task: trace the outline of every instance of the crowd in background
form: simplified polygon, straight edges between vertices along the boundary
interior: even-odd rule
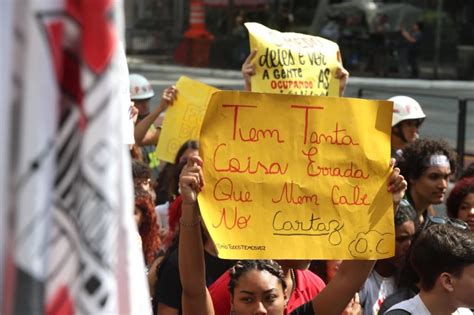
[[[182,144],[173,163],[160,162],[153,156],[166,109],[179,97],[180,92],[173,85],[163,91],[158,105],[151,111],[150,100],[155,94],[147,79],[134,73],[130,77],[130,89],[135,125],[135,144],[131,149],[135,197],[135,217],[140,236],[136,246],[141,246],[146,264],[153,309],[156,314],[251,314],[391,314],[472,314],[468,309],[474,307],[474,164],[469,165],[456,179],[456,156],[454,150],[443,140],[420,139],[418,131],[426,117],[421,105],[413,98],[401,95],[388,99],[394,102],[391,145],[395,166],[390,182],[395,204],[395,257],[374,262],[366,261],[350,261],[262,260],[240,261],[224,260],[217,257],[217,251],[211,238],[202,224],[195,196],[202,184],[202,161],[199,156],[199,141],[192,139]],[[255,72],[253,51],[242,66],[245,88],[251,90],[250,78]],[[341,97],[349,74],[342,66],[337,75],[341,78]],[[433,205],[445,204],[448,217],[437,216]],[[417,36],[404,31],[407,39]],[[258,291],[268,287],[272,291]],[[397,194],[404,199],[396,200]]]

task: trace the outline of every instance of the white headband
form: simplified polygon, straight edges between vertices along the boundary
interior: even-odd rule
[[[450,167],[449,159],[448,159],[446,155],[440,154],[433,154],[435,155],[431,155],[426,166],[431,167],[431,166]]]

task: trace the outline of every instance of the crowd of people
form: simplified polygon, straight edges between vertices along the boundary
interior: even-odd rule
[[[163,315],[192,314],[379,314],[473,314],[469,309],[474,307],[474,164],[465,169],[460,178],[455,178],[457,165],[455,151],[445,141],[420,138],[418,131],[426,117],[421,105],[409,96],[396,96],[388,99],[394,103],[391,144],[394,167],[387,188],[392,193],[394,203],[395,257],[376,261],[365,260],[327,261],[291,260],[225,260],[218,257],[215,245],[200,217],[197,196],[204,185],[202,160],[199,154],[199,141],[191,139],[181,146],[173,163],[158,162],[154,154],[166,110],[178,98],[180,92],[173,85],[163,91],[158,105],[151,110],[150,101],[154,95],[153,88],[146,78],[138,74],[130,74],[130,89],[135,128],[135,144],[131,149],[133,175],[135,192],[135,217],[140,238],[138,242],[143,251],[154,314]],[[253,61],[257,51],[252,51],[241,67],[246,90],[251,90],[251,77],[255,72]],[[334,75],[341,81],[340,92],[342,97],[348,77],[347,71],[342,66]],[[445,203],[448,216],[437,216],[433,206]],[[449,182],[455,182],[454,187],[450,187]]]

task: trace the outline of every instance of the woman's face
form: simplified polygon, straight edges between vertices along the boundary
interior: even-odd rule
[[[462,201],[459,208],[458,215],[458,219],[465,221],[469,226],[471,231],[474,232],[474,193],[468,193]]]
[[[199,155],[199,149],[187,148],[183,153],[180,158],[180,162],[184,160],[185,159],[189,158],[190,156],[194,156]]]
[[[136,179],[134,184],[140,187],[147,192],[150,192],[150,194],[152,190],[151,187],[151,179],[149,178],[138,178],[140,179]]]
[[[278,278],[265,270],[263,271],[253,269],[242,274],[239,278],[233,292],[232,305],[234,311],[236,315],[267,314],[283,315],[286,301],[286,295]]]
[[[401,267],[406,259],[406,255],[411,244],[412,239],[415,232],[415,224],[412,220],[408,220],[395,227],[395,256],[391,259],[396,267]]]
[[[134,212],[134,217],[138,228],[139,227],[140,227],[142,220],[142,210],[136,206],[135,205]]]

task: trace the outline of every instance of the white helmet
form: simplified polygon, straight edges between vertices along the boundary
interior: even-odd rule
[[[143,100],[152,98],[154,96],[154,92],[152,87],[148,80],[143,76],[139,74],[130,74],[130,93],[131,99],[132,101],[139,100]]]
[[[395,126],[402,121],[409,120],[417,119],[421,120],[420,125],[426,116],[423,111],[420,105],[417,101],[410,97],[404,96],[395,96],[387,100],[394,102],[393,110],[392,123],[392,127]]]

